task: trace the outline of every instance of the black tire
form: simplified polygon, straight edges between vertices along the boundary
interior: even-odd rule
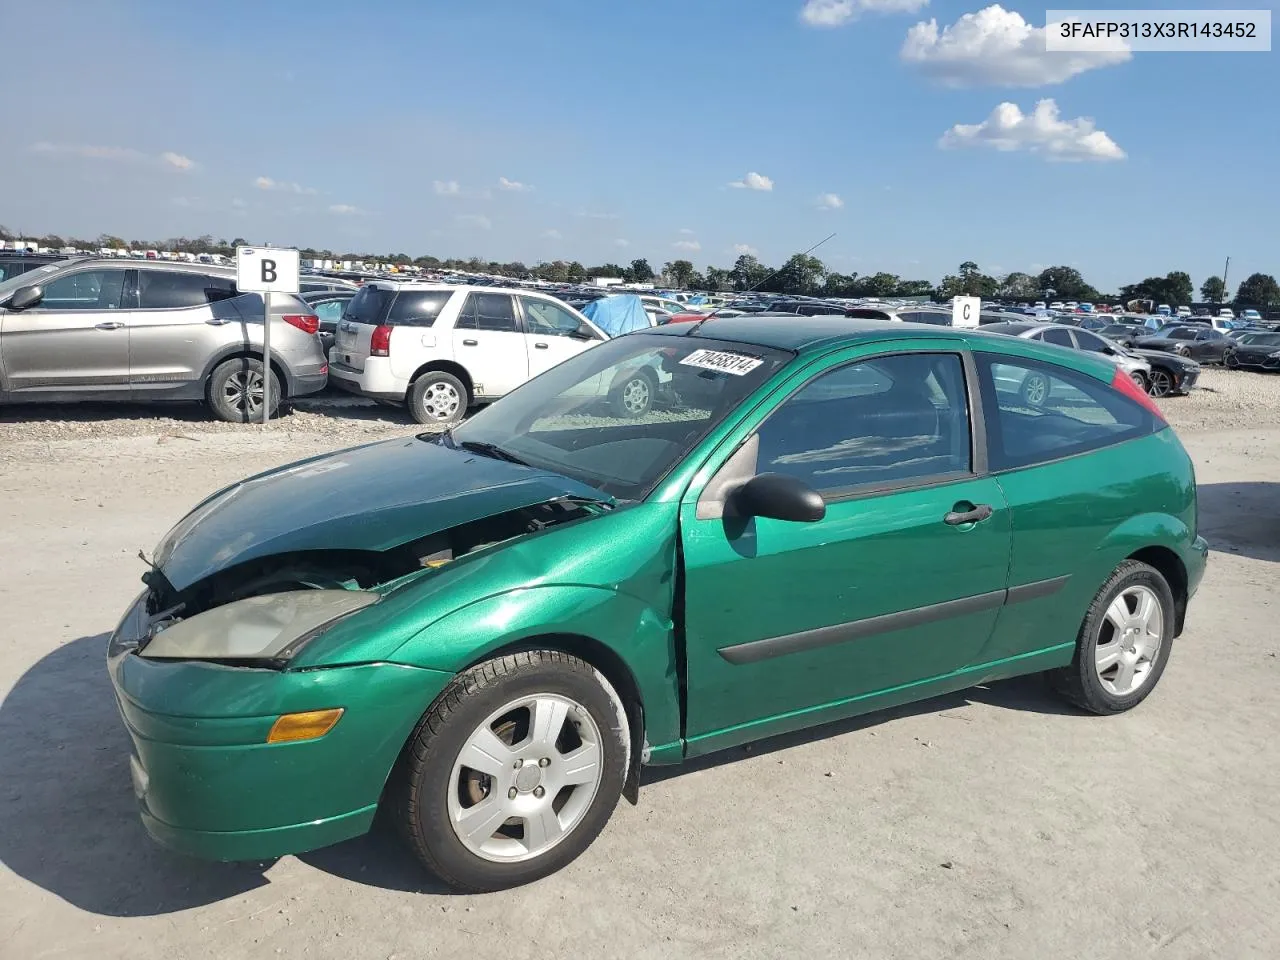
[[[1163,368],[1153,367],[1151,377],[1147,389],[1148,394],[1153,397],[1162,398],[1170,395],[1174,388],[1174,379],[1172,374]]]
[[[406,404],[412,417],[418,423],[448,427],[460,422],[465,416],[470,400],[469,392],[459,378],[445,371],[433,370],[420,375],[409,388]]]
[[[1019,390],[1020,401],[1026,406],[1036,408],[1043,405],[1048,399],[1051,387],[1049,379],[1046,375],[1031,370],[1024,379]]]
[[[611,409],[615,416],[631,419],[642,417],[652,408],[658,392],[658,380],[653,371],[647,367],[641,367],[619,379],[617,384],[609,396]]]
[[[1224,353],[1223,360],[1224,366],[1231,369],[1237,369],[1240,367],[1238,356],[1235,350],[1229,350]]]
[[[404,748],[389,790],[390,812],[410,850],[428,869],[448,885],[463,892],[487,892],[531,883],[564,867],[584,852],[608,822],[623,788],[629,763],[629,733],[622,703],[603,676],[583,660],[558,650],[532,650],[485,661],[457,676],[425,714]],[[600,733],[601,773],[594,796],[574,827],[541,855],[515,862],[496,862],[474,853],[461,842],[449,819],[449,791],[456,788],[453,778],[455,760],[470,737],[495,712],[519,697],[554,693],[584,707]]]
[[[236,423],[261,422],[261,410],[263,365],[259,359],[248,357],[235,357],[222,362],[211,374],[207,388],[208,403],[215,416],[224,421]],[[273,369],[270,378],[271,417],[277,416],[280,411],[280,386],[278,378]],[[256,403],[252,400],[255,392],[258,398]]]
[[[1181,357],[1188,358],[1191,356],[1191,352],[1190,348],[1184,345],[1179,345],[1175,347],[1174,352]]]
[[[1127,560],[1118,566],[1099,591],[1089,608],[1080,629],[1072,664],[1050,672],[1048,677],[1053,688],[1070,702],[1087,711],[1101,715],[1111,715],[1129,710],[1141,703],[1157,685],[1168,661],[1173,641],[1176,610],[1172,590],[1163,575],[1153,567],[1139,561]],[[1105,688],[1096,667],[1097,646],[1107,624],[1106,615],[1108,608],[1121,593],[1133,586],[1147,586],[1156,597],[1160,607],[1162,627],[1159,650],[1151,661],[1146,679],[1135,689],[1123,697]]]
[[[1144,392],[1149,392],[1149,382],[1146,376],[1138,370],[1129,375],[1132,381]]]

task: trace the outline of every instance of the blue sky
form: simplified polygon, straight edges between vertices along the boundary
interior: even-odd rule
[[[1044,25],[1044,8],[926,0],[734,0],[382,2],[46,2],[4,5],[5,55],[6,97],[0,97],[0,224],[32,233],[156,237],[209,234],[278,244],[499,259],[670,260],[728,266],[747,247],[771,265],[836,231],[817,253],[832,269],[936,280],[969,258],[993,274],[1070,263],[1103,290],[1174,269],[1187,270],[1197,285],[1230,255],[1232,284],[1252,272],[1279,273],[1280,66],[1274,53],[1046,54],[1031,28]]]

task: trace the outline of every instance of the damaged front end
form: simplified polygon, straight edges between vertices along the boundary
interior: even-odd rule
[[[201,660],[248,667],[284,668],[309,641],[343,620],[377,603],[385,596],[455,561],[558,525],[595,516],[611,507],[607,502],[562,495],[551,500],[504,511],[431,532],[383,550],[341,548],[301,550],[255,557],[212,573],[178,590],[158,565],[142,575],[148,589],[139,599],[128,630],[117,631],[112,643],[113,653],[133,652],[152,660]]]

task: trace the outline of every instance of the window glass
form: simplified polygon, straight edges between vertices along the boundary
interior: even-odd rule
[[[456,326],[460,328],[496,332],[516,332],[516,326],[513,302],[511,296],[505,294],[483,293],[470,293]]]
[[[569,336],[577,332],[581,325],[581,321],[563,308],[549,301],[526,297],[520,297],[524,313],[525,329],[527,333],[548,336]]]
[[[1197,331],[1189,328],[1177,328],[1170,332],[1169,337],[1173,339],[1188,340],[1194,340],[1197,335]]]
[[[344,301],[328,301],[312,305],[314,310],[322,326],[328,328],[332,328],[342,316],[345,305]]]
[[[1102,338],[1086,331],[1078,330],[1075,333],[1077,343],[1080,349],[1091,352],[1105,353],[1111,348]]]
[[[1042,331],[1038,337],[1047,343],[1069,347],[1074,347],[1069,331],[1065,329],[1053,328]]]
[[[847,316],[852,318],[882,320],[888,320],[892,319],[889,313],[885,311],[866,308],[853,308],[847,312]],[[907,315],[903,315],[903,319],[907,320]]]
[[[44,296],[38,305],[39,310],[107,310],[119,308],[125,273],[124,269],[104,269],[83,271],[61,275],[44,283]]]
[[[810,382],[780,406],[759,429],[760,445],[756,471],[781,473],[796,477],[822,493],[868,484],[897,483],[970,471],[970,429],[962,363],[958,355],[920,353],[879,358],[842,367]]]
[[[397,295],[385,322],[390,325],[396,325],[422,327],[431,327],[443,308],[453,295],[451,290],[440,291],[402,291]]]
[[[1061,458],[1152,433],[1157,425],[1150,412],[1112,387],[1089,376],[1038,361],[978,353],[985,407],[987,412],[989,458],[992,469],[1006,469]]]
[[[367,286],[360,289],[348,303],[343,313],[343,320],[350,322],[374,325],[381,324],[395,296],[393,291]]]
[[[207,276],[199,273],[156,270],[138,270],[138,306],[143,309],[157,309],[195,307],[234,296],[234,284],[229,278]]]

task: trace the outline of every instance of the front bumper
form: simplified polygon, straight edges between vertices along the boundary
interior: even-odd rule
[[[393,764],[423,713],[452,677],[448,673],[387,663],[295,671],[234,667],[198,661],[150,661],[122,648],[114,636],[107,663],[117,702],[132,744],[131,772],[144,826],[155,839],[179,852],[214,860],[266,859],[325,846],[367,832]],[[341,706],[346,711],[331,732],[315,740],[267,744],[267,733],[280,714]]]

